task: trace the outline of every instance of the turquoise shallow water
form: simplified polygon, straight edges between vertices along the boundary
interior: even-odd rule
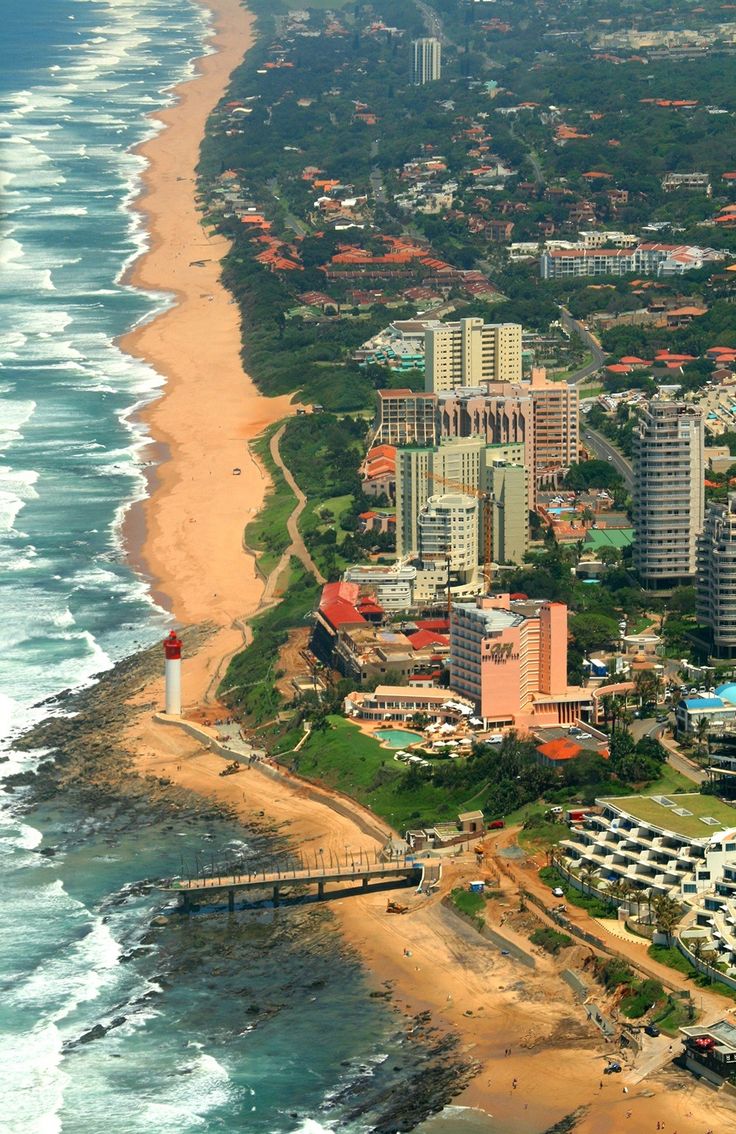
[[[417,1065],[417,1048],[382,1002],[368,999],[360,966],[342,952],[322,912],[290,909],[201,914],[149,934],[162,902],[142,880],[179,873],[193,859],[265,861],[273,851],[268,839],[212,819],[170,820],[119,806],[89,811],[57,799],[24,817],[13,795],[0,806],[0,1130],[5,1134],[186,1134],[190,1131],[320,1134],[323,1130],[368,1131],[377,1128],[376,1090],[398,1090]],[[157,394],[163,380],[149,367],[120,353],[115,339],[168,304],[168,296],[139,292],[120,283],[126,267],[145,245],[145,235],[130,208],[143,165],[129,150],[152,132],[146,115],[166,102],[168,89],[187,74],[206,43],[207,13],[195,0],[5,0],[0,48],[0,559],[0,740],[5,748],[0,776],[32,766],[39,757],[12,751],[12,735],[47,712],[36,702],[82,683],[164,632],[166,620],[122,556],[119,534],[124,511],[145,486],[141,460],[146,438],[132,419],[135,408]],[[363,1099],[363,1115],[347,1118]]]
[[[166,305],[168,297],[135,291],[119,282],[146,239],[130,206],[143,165],[128,151],[152,131],[146,115],[167,101],[167,89],[190,72],[190,58],[202,53],[208,28],[206,11],[193,0],[6,0],[0,41],[0,311],[0,734],[7,747],[0,775],[24,768],[39,757],[12,752],[13,732],[44,714],[35,702],[80,683],[162,634],[166,619],[124,561],[118,534],[126,507],[145,488],[140,456],[146,439],[132,419],[134,408],[156,394],[162,380],[150,367],[119,352],[116,337]],[[162,904],[139,880],[180,872],[182,853],[202,859],[268,856],[268,841],[220,823],[166,821],[116,809],[93,815],[59,801],[22,819],[10,795],[0,810],[0,1085],[2,1134],[162,1134],[194,1130],[276,1132],[372,1128],[368,1119],[347,1126],[329,1107],[331,1097],[353,1081],[376,1082],[403,1054],[384,1006],[367,998],[359,967],[339,954],[330,927],[290,910],[239,913],[232,921],[205,912],[147,940],[148,926]],[[109,1032],[85,1044],[78,1041],[98,1024]]]

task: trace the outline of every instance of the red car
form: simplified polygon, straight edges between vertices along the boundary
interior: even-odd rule
[[[489,825],[489,830],[502,829],[505,827],[505,821],[502,819],[496,819],[498,820],[491,821]]]

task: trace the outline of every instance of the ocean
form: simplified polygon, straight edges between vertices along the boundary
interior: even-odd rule
[[[200,914],[151,930],[163,900],[144,880],[178,873],[186,861],[243,854],[255,861],[273,850],[268,838],[209,815],[177,818],[122,805],[89,811],[61,795],[27,811],[23,791],[6,792],[0,815],[0,1089],[2,1134],[156,1134],[207,1131],[319,1134],[320,1130],[380,1130],[381,1095],[400,1092],[419,1067],[418,1046],[407,1042],[406,1025],[382,1000],[370,999],[359,963],[343,953],[324,907]],[[171,86],[186,77],[207,43],[208,13],[193,0],[5,0],[0,40],[0,577],[2,616],[0,623],[0,779],[33,766],[44,754],[14,751],[13,737],[50,711],[38,702],[77,687],[162,635],[168,622],[122,554],[120,531],[126,509],[145,492],[145,435],[134,412],[160,391],[162,376],[115,345],[120,335],[167,306],[168,297],[124,285],[125,269],[145,246],[146,235],[132,206],[143,164],[130,150],[153,132],[148,113],[166,104]]]

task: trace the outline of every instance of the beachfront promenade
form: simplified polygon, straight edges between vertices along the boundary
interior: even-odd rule
[[[271,889],[274,906],[278,906],[283,888],[316,885],[319,899],[329,896],[325,888],[328,883],[360,882],[362,890],[367,890],[371,882],[390,883],[399,886],[412,879],[416,880],[418,890],[432,888],[438,884],[441,876],[441,863],[435,859],[416,860],[410,857],[386,862],[351,861],[340,864],[274,870],[225,876],[215,875],[203,878],[172,880],[159,886],[166,893],[179,896],[183,910],[189,911],[193,900],[227,898],[229,910],[234,910],[236,891]]]

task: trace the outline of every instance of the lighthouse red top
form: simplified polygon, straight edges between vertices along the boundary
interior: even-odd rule
[[[171,630],[168,636],[163,643],[166,660],[179,660],[181,657],[182,642],[177,636],[175,631]]]

